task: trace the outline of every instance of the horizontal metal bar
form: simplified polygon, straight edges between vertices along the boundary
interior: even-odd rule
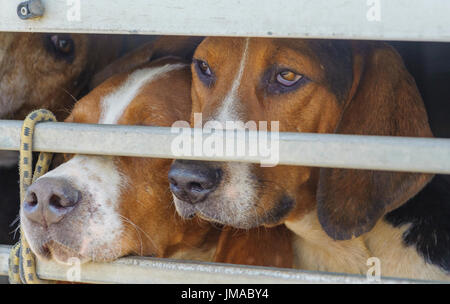
[[[7,276],[8,274],[9,265],[8,261],[9,257],[9,253],[11,249],[11,246],[4,245],[0,245],[0,276]]]
[[[450,41],[450,19],[448,15],[450,8],[450,0],[371,0],[367,1],[357,0],[284,0],[282,6],[278,1],[268,0],[152,0],[115,1],[103,0],[75,0],[71,1],[43,0],[45,11],[44,17],[33,20],[20,20],[16,13],[17,5],[23,0],[0,0],[0,31],[72,32],[87,33],[116,33],[180,35],[223,36],[292,37],[321,38],[438,41]]]
[[[80,271],[80,282],[93,283],[165,283],[178,284],[182,283],[197,284],[213,283],[230,284],[254,284],[259,283],[264,284],[299,283],[350,283],[355,284],[370,283],[365,276],[357,275],[317,272],[278,268],[261,267],[200,262],[138,257],[125,257],[109,263],[87,263],[82,265]],[[43,279],[67,281],[67,273],[72,270],[73,274],[73,266],[64,266],[51,261],[39,261],[37,267],[38,276]],[[0,245],[0,275],[7,275],[7,258],[10,248],[9,246]],[[432,282],[396,278],[381,278],[380,283],[421,283]]]
[[[393,137],[303,133],[279,133],[279,164],[324,167],[348,168],[393,171],[416,172],[450,174],[450,139]],[[49,122],[38,124],[34,138],[34,150],[47,152],[105,155],[165,158],[192,159],[199,159],[213,161],[233,161],[259,163],[266,159],[259,155],[253,156],[248,154],[244,156],[235,155],[211,156],[177,156],[171,148],[171,142],[180,135],[172,133],[170,128],[138,126],[77,124],[69,123],[53,123]],[[19,150],[20,138],[21,121],[0,120],[0,150]],[[249,147],[249,136],[244,144]]]

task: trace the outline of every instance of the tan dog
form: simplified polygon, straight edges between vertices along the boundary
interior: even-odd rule
[[[60,119],[66,118],[73,104],[86,90],[93,74],[97,72],[115,59],[120,56],[122,37],[108,37],[104,35],[58,34],[23,33],[0,33],[0,119],[24,119],[27,114],[36,109],[41,108],[49,109]],[[0,151],[0,167],[7,167],[17,163],[17,153],[13,152]]]
[[[171,202],[172,198],[168,187],[167,174],[172,160],[129,157],[111,157],[77,155],[66,157],[66,162],[38,179],[28,190],[21,212],[21,224],[32,248],[39,258],[50,258],[65,264],[72,256],[84,261],[110,261],[126,254],[236,263],[241,262],[244,255],[247,263],[255,265],[291,267],[293,262],[291,242],[282,242],[273,252],[260,252],[252,248],[261,240],[276,243],[280,233],[254,232],[258,234],[257,243],[247,238],[245,242],[236,242],[243,251],[238,258],[231,254],[235,251],[231,246],[222,245],[215,251],[221,230],[202,220],[184,220],[178,216]],[[191,111],[190,89],[191,83],[189,64],[180,60],[171,58],[156,61],[113,76],[79,101],[66,121],[80,123],[169,126],[175,121],[188,119]],[[128,70],[125,66],[135,66],[136,54],[130,54],[127,60],[119,61],[123,69]]]
[[[446,272],[450,271],[450,228],[447,220],[450,213],[448,202],[444,200],[427,201],[427,197],[411,200],[433,177],[425,174],[395,173],[364,170],[324,169],[293,166],[281,166],[266,168],[250,164],[189,161],[175,161],[169,174],[177,210],[183,216],[198,215],[204,219],[240,228],[250,228],[260,225],[269,226],[285,223],[297,236],[296,246],[297,266],[304,269],[365,274],[369,267],[366,263],[369,257],[378,257],[381,263],[381,275],[437,279],[450,279]],[[413,79],[406,70],[401,59],[394,49],[383,43],[286,39],[234,38],[207,38],[196,50],[192,66],[193,80],[192,89],[193,113],[202,113],[204,121],[279,121],[280,131],[377,135],[431,137],[426,111]],[[431,209],[424,214],[414,210],[422,210],[428,202]]]
[[[0,119],[10,118],[15,119],[22,119],[31,111],[38,108],[46,108],[54,112],[60,119],[65,118],[75,99],[88,84],[92,75],[119,56],[122,40],[118,37],[113,38],[102,35],[56,34],[23,33],[0,33]]]

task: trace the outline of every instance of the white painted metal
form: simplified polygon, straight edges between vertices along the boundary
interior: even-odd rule
[[[367,136],[301,133],[280,133],[279,142],[279,164],[325,167],[352,168],[395,171],[417,172],[450,174],[450,139]],[[259,156],[204,156],[176,157],[171,148],[171,143],[177,135],[171,132],[170,128],[116,125],[100,125],[57,123],[41,123],[36,128],[34,150],[39,151],[63,153],[93,154],[169,158],[199,159],[208,160],[249,162],[258,163],[263,159]],[[0,150],[19,150],[21,121],[0,121]]]
[[[128,257],[119,259],[110,263],[88,263],[81,266],[80,272],[80,281],[90,283],[168,283],[177,284],[181,283],[198,284],[210,283],[233,284],[254,284],[259,283],[263,284],[298,283],[346,283],[359,284],[370,283],[365,276],[344,274],[304,271],[289,269],[235,265],[213,263],[137,257]],[[65,266],[49,261],[39,261],[37,267],[38,276],[43,279],[67,281],[67,274],[75,274],[73,266]],[[7,262],[10,246],[0,245],[0,275],[7,275]],[[380,283],[424,283],[425,281],[390,278],[381,278]]]
[[[4,276],[8,275],[8,270],[9,266],[8,264],[9,254],[11,247],[9,246],[4,245],[0,245],[0,276]]]
[[[42,0],[45,6],[44,17],[34,20],[21,21],[16,14],[17,5],[23,0],[0,0],[0,31],[72,32],[95,33],[115,33],[224,36],[294,37],[356,39],[406,40],[435,41],[450,41],[450,1],[446,0],[286,0],[281,2],[270,0],[127,0]]]

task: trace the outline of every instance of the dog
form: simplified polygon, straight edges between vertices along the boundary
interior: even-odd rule
[[[77,99],[86,93],[92,75],[120,56],[122,47],[122,38],[117,36],[112,38],[104,35],[58,34],[30,33],[5,33],[0,33],[0,119],[13,119],[22,120],[31,111],[40,108],[46,108],[54,112],[58,119],[64,119]],[[17,164],[19,154],[15,151],[0,151],[0,176],[1,192],[0,207],[2,211],[0,215],[0,244],[12,244],[14,237],[11,226],[17,216],[19,207],[18,175]]]
[[[27,33],[0,33],[0,119],[24,119],[27,114],[38,108],[46,108],[54,112],[59,119],[64,119],[75,100],[89,84],[90,78],[94,74],[120,56],[121,46],[121,37],[111,37],[104,35],[62,34]]]
[[[47,34],[34,33],[0,33],[0,119],[24,119],[27,114],[36,109],[45,108],[53,112],[59,120],[66,119],[75,102],[112,75],[132,69],[144,63],[169,55],[190,59],[196,46],[202,38],[166,37],[139,37],[124,35]],[[0,244],[11,244],[15,241],[11,226],[17,216],[19,207],[18,174],[17,166],[18,155],[17,151],[0,151],[0,180],[2,196],[0,200]],[[130,55],[136,56],[131,60]]]
[[[450,267],[450,228],[447,220],[450,214],[448,190],[440,188],[440,194],[448,199],[416,195],[442,181],[430,174],[383,172],[379,171],[283,166],[268,168],[251,164],[176,160],[168,172],[177,212],[186,218],[196,215],[205,220],[245,229],[261,226],[269,227],[283,223],[295,233],[295,265],[302,269],[365,274],[369,268],[366,263],[370,257],[378,257],[382,276],[449,280]],[[196,50],[192,65],[192,125],[194,113],[201,113],[203,122],[216,121],[223,123],[227,121],[278,121],[280,132],[301,132],[422,137],[432,137],[425,108],[414,81],[403,65],[402,59],[393,48],[384,43],[374,42],[292,39],[240,38],[219,38],[212,37],[204,40]]]
[[[169,168],[170,160],[140,158],[75,155],[67,157],[66,162],[44,175],[29,187],[20,215],[24,233],[33,251],[40,258],[51,258],[61,263],[67,263],[69,258],[76,257],[83,261],[111,261],[121,256],[133,254],[163,257],[173,256],[187,248],[199,248],[202,243],[211,244],[208,240],[214,235],[215,231],[210,229],[208,224],[199,225],[194,221],[176,221],[177,216],[167,203],[168,196],[167,183],[161,173]],[[170,126],[172,122],[183,118],[182,113],[188,113],[190,108],[189,99],[184,92],[189,90],[190,78],[187,72],[187,65],[173,59],[149,64],[131,72],[116,75],[106,81],[77,103],[66,121],[80,123],[151,125]],[[208,249],[202,254],[197,252],[195,256],[202,257],[208,254]],[[170,92],[160,89],[170,87]],[[174,108],[179,111],[167,111]]]
[[[64,264],[74,257],[83,263],[88,261],[103,262],[110,261],[126,255],[135,255],[233,263],[246,262],[251,265],[293,267],[292,243],[284,241],[291,236],[283,227],[275,229],[256,229],[243,233],[237,243],[225,244],[230,232],[199,219],[185,220],[178,216],[173,205],[167,178],[168,171],[173,160],[144,158],[77,155],[65,155],[65,162],[41,177],[29,187],[21,209],[20,218],[24,233],[34,253],[41,259],[51,259]],[[143,63],[138,55],[142,49],[118,61],[119,67],[108,66],[108,70],[114,74],[77,103],[65,122],[132,125],[169,126],[175,121],[188,119],[191,111],[190,87],[191,77],[189,64],[183,60],[171,57]],[[260,241],[277,245],[281,235],[283,242],[271,252],[259,252]],[[234,245],[244,251],[237,254]],[[116,75],[117,70],[126,71]],[[137,60],[143,64],[137,67]]]

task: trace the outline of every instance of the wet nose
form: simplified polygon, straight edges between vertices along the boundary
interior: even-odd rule
[[[172,165],[168,176],[172,193],[180,200],[194,204],[204,201],[208,195],[214,191],[220,183],[222,175],[221,170],[213,167],[207,163],[199,161],[176,160]]]
[[[48,178],[44,177],[39,179],[28,188],[22,208],[25,216],[30,220],[46,227],[52,224],[55,224],[61,221],[66,215],[70,213],[81,199],[81,192],[74,187],[66,180],[62,178]]]

